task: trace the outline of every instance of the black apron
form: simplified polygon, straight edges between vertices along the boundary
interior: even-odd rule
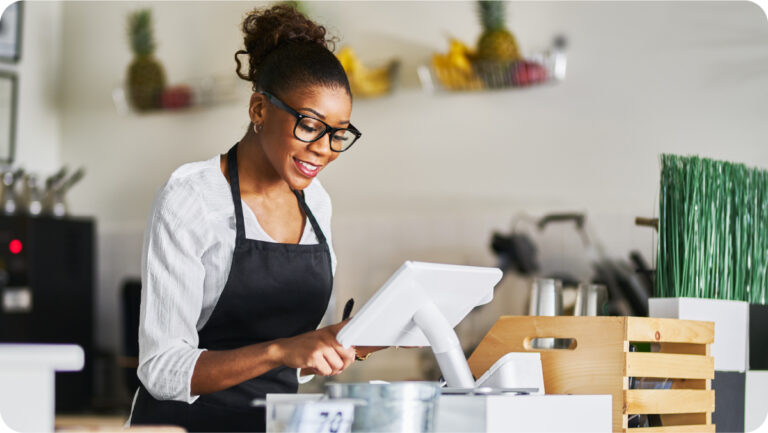
[[[208,321],[199,332],[199,347],[211,350],[227,350],[286,337],[290,337],[317,329],[329,302],[333,279],[331,265],[330,251],[323,233],[306,203],[302,192],[294,191],[300,205],[307,216],[318,239],[318,244],[285,244],[246,239],[237,167],[237,143],[228,151],[228,170],[236,220],[236,239],[231,268],[226,284]],[[227,389],[201,396],[193,403],[154,399],[142,385],[135,402],[130,425],[163,424],[179,425],[191,432],[265,431],[265,409],[251,407],[251,401],[265,397],[267,393],[295,393],[298,387],[296,370],[283,366]]]

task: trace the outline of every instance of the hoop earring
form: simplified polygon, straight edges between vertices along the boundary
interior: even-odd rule
[[[253,125],[253,129],[254,133],[258,134],[261,130],[262,130],[263,126],[262,124],[258,124],[254,123]]]

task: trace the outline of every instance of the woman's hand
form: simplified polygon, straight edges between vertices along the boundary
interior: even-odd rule
[[[191,381],[191,395],[208,394],[222,390],[263,374],[272,369],[284,365],[294,368],[304,368],[303,373],[325,375],[325,376],[338,374],[354,362],[354,348],[345,349],[336,341],[336,335],[347,321],[338,324],[289,338],[254,344],[231,350],[206,350],[201,353],[196,363]]]
[[[355,352],[354,348],[345,349],[336,339],[336,335],[347,322],[343,322],[293,337],[277,340],[275,343],[279,349],[282,364],[292,368],[301,368],[304,374],[308,372],[325,376],[332,376],[340,373],[355,361]]]

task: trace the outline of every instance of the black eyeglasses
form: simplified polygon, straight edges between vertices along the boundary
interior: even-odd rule
[[[293,131],[295,137],[301,141],[309,143],[317,141],[328,133],[330,133],[330,147],[332,151],[338,152],[342,152],[348,149],[359,139],[362,134],[351,123],[348,128],[335,128],[318,119],[298,112],[267,91],[261,91],[260,93],[266,96],[271,103],[277,107],[293,115],[296,119]]]

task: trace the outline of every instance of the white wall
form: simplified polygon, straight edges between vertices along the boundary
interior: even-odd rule
[[[28,172],[46,175],[56,170],[60,163],[60,122],[59,93],[61,88],[60,77],[61,64],[62,2],[25,2],[23,9],[23,20],[21,44],[21,57],[18,63],[0,63],[0,70],[11,72],[17,74],[18,92],[15,165],[22,167]]]
[[[659,153],[694,153],[768,168],[768,27],[764,13],[748,2],[566,2],[519,2],[509,7],[510,24],[524,52],[545,49],[554,34],[563,33],[570,39],[568,76],[561,85],[519,90],[463,94],[424,94],[418,87],[414,66],[427,61],[431,52],[447,50],[446,33],[473,42],[480,32],[472,2],[312,2],[308,8],[366,60],[376,63],[397,55],[403,58],[403,87],[387,98],[355,101],[353,120],[365,137],[320,176],[335,201],[334,237],[339,261],[336,286],[341,302],[351,295],[364,300],[405,258],[491,265],[495,262],[487,247],[492,228],[507,230],[513,214],[575,209],[586,211],[610,255],[625,257],[630,249],[640,249],[650,260],[653,238],[651,230],[633,227],[634,216],[652,216],[656,207]],[[233,52],[240,47],[239,22],[251,2],[72,2],[61,4],[63,22],[63,89],[61,161],[88,169],[84,182],[72,191],[70,205],[77,214],[96,216],[99,228],[99,343],[106,348],[118,348],[117,295],[122,277],[139,274],[141,234],[154,193],[177,165],[227,151],[248,125],[246,111],[249,86],[243,82],[237,102],[206,110],[144,115],[117,115],[110,96],[131,58],[124,32],[126,13],[141,6],[152,6],[159,45],[158,54],[172,82],[208,75],[233,75]],[[570,269],[587,278],[589,264],[574,232],[562,226],[539,236],[545,269]],[[382,376],[397,376],[392,369]]]

